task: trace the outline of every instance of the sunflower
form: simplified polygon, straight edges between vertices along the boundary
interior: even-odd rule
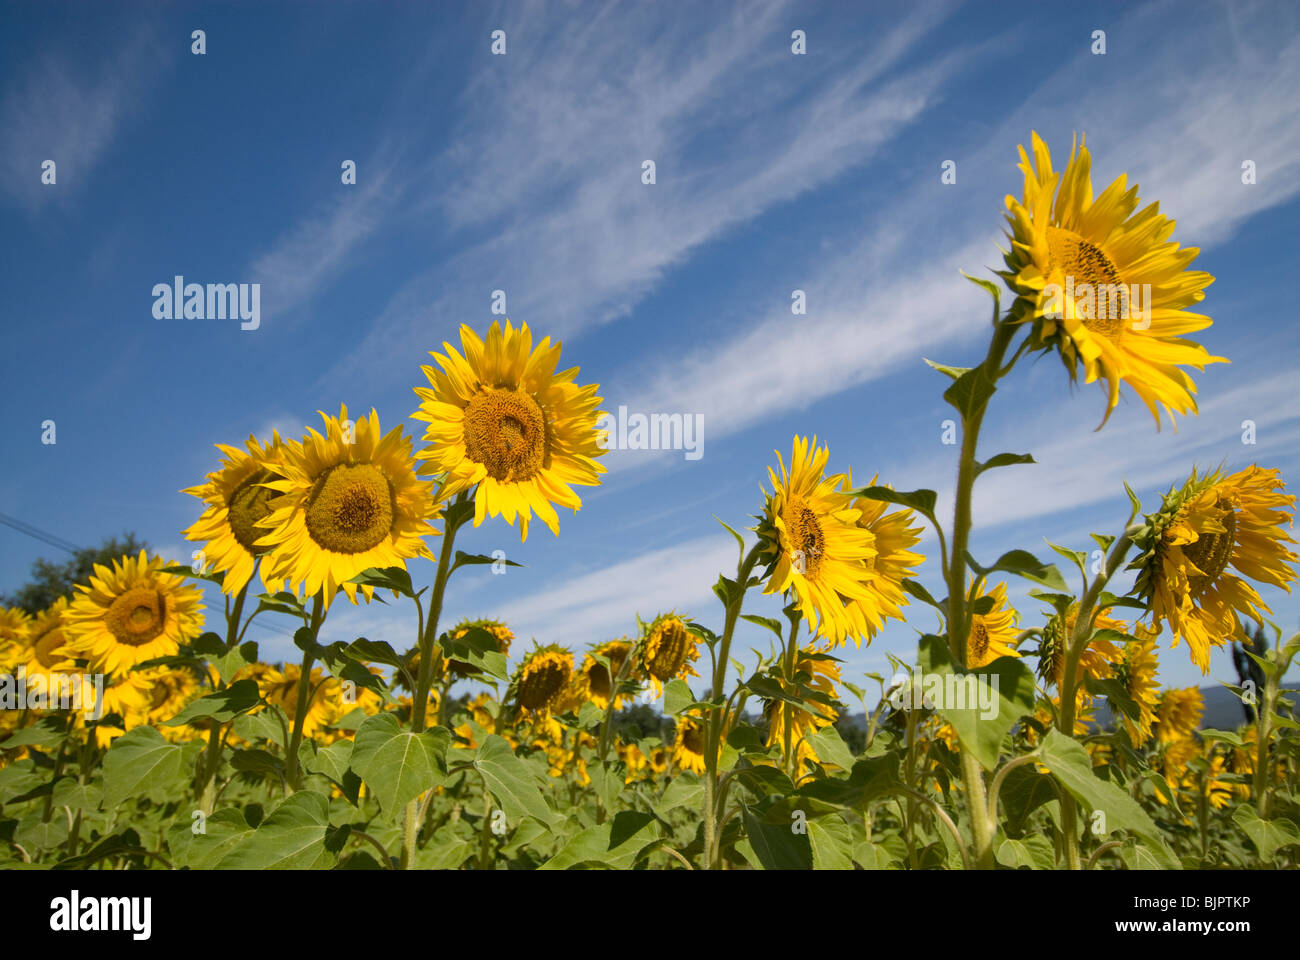
[[[110,567],[95,563],[89,586],[77,585],[78,594],[68,608],[65,620],[69,646],[103,672],[118,673],[144,661],[177,653],[180,644],[199,635],[204,622],[201,590],[186,584],[184,578],[161,572],[166,562],[156,555],[151,561],[143,549],[137,557],[125,556]]]
[[[602,643],[593,647],[585,657],[576,677],[577,684],[583,698],[593,703],[598,709],[605,710],[608,706],[612,694],[614,699],[613,708],[617,711],[628,697],[613,690],[613,677],[617,677],[621,672],[633,647],[632,641],[626,637]],[[596,660],[596,656],[604,657],[608,662],[608,667]]]
[[[1199,744],[1192,735],[1173,737],[1166,742],[1161,760],[1161,771],[1167,784],[1176,792],[1186,785],[1190,775],[1190,762],[1199,752]],[[1169,799],[1159,787],[1155,787],[1156,798],[1163,804],[1169,804]]]
[[[1014,649],[1020,632],[1016,628],[1017,612],[1007,604],[1005,584],[999,583],[990,591],[980,590],[972,605],[985,596],[993,599],[992,607],[985,613],[972,615],[970,632],[967,641],[966,666],[969,670],[985,666],[1004,656],[1017,657],[1022,655]]]
[[[647,757],[652,778],[666,773],[668,768],[668,764],[671,758],[669,749],[665,746],[661,746],[652,750]]]
[[[832,724],[839,713],[832,705],[818,702],[810,702],[800,705],[777,699],[764,699],[763,713],[768,725],[767,746],[785,747],[787,730],[794,750],[795,770],[802,771],[806,760],[818,761],[819,757],[807,737]],[[795,675],[783,684],[790,694],[796,696],[795,683],[800,681],[805,686],[834,700],[839,696],[836,685],[841,680],[838,662],[826,655],[818,653],[810,643],[799,651],[795,659]]]
[[[101,749],[107,748],[113,740],[134,728],[149,722],[146,712],[148,701],[149,682],[138,672],[131,672],[118,677],[104,687],[99,719],[82,713],[77,715],[75,724],[79,727],[88,726],[88,721],[116,716],[121,723],[96,722],[93,729],[96,745]],[[160,732],[170,740],[175,728],[161,727]]]
[[[682,713],[677,719],[672,756],[673,761],[679,768],[702,775],[706,769],[706,759],[705,755],[707,731],[705,723],[701,718]]]
[[[225,454],[220,470],[207,475],[207,483],[181,491],[203,500],[205,508],[198,520],[182,533],[186,539],[204,544],[202,549],[206,567],[225,573],[221,586],[225,593],[237,594],[251,579],[259,557],[267,550],[256,542],[266,534],[257,524],[269,514],[275,491],[264,485],[277,478],[266,465],[281,458],[283,444],[276,432],[270,444],[264,445],[250,434],[244,449],[220,444],[216,447]],[[267,576],[268,568],[264,565],[261,570],[263,584],[269,594],[279,589]]]
[[[158,667],[151,670],[138,672],[132,675],[141,679],[145,684],[144,721],[158,728],[167,739],[180,740],[191,738],[195,732],[194,728],[184,727],[168,727],[163,724],[180,713],[188,703],[200,694],[199,680],[192,671],[181,668]]]
[[[76,651],[71,647],[67,633],[67,614],[69,606],[67,597],[59,597],[49,608],[34,617],[29,625],[25,644],[16,656],[16,667],[24,669],[28,678],[38,674],[48,678],[51,674],[63,672],[73,667]]]
[[[1074,636],[1079,608],[1078,603],[1072,603],[1063,615],[1058,613],[1050,618],[1042,633],[1038,654],[1038,675],[1045,681],[1053,684],[1059,689],[1063,685],[1066,654]],[[1102,630],[1111,630],[1121,633],[1127,632],[1127,624],[1110,616],[1110,608],[1102,608],[1093,619],[1093,634],[1081,655],[1076,674],[1077,693],[1085,694],[1085,678],[1103,679],[1113,676],[1112,665],[1122,657],[1120,650],[1110,641],[1095,634]]]
[[[568,686],[573,672],[573,656],[571,652],[557,645],[536,646],[525,658],[516,672],[512,684],[517,702],[521,708],[532,713],[547,713]]]
[[[829,449],[795,436],[789,471],[779,451],[780,477],[769,467],[774,493],[767,498],[759,530],[771,570],[764,594],[792,592],[809,629],[823,636],[833,647],[843,645],[851,636],[859,647],[863,636],[868,636],[867,619],[855,603],[873,608],[877,599],[868,587],[873,575],[868,562],[878,555],[873,532],[858,525],[863,513],[853,507],[853,498],[840,486],[847,478],[843,475],[824,476],[824,469],[829,456]]]
[[[624,762],[626,769],[624,784],[629,784],[639,779],[648,766],[648,759],[637,744],[616,742],[616,750],[620,758]]]
[[[1142,552],[1131,566],[1139,571],[1135,588],[1149,607],[1152,631],[1158,632],[1166,621],[1173,632],[1173,648],[1185,638],[1192,661],[1208,674],[1211,646],[1221,646],[1232,637],[1245,637],[1239,614],[1258,621],[1271,611],[1244,577],[1290,591],[1297,555],[1284,545],[1295,542],[1282,527],[1293,522],[1295,496],[1279,493],[1285,486],[1277,470],[1265,470],[1253,465],[1227,477],[1216,471],[1202,478],[1194,473],[1181,488],[1171,490],[1164,498],[1160,511],[1147,517],[1145,526],[1134,538]]]
[[[699,658],[698,641],[681,617],[671,613],[658,615],[645,629],[645,639],[640,656],[640,670],[647,678],[656,697],[662,689],[662,684],[672,680],[699,676],[691,664]]]
[[[865,562],[871,575],[865,584],[870,600],[857,600],[849,606],[860,634],[865,633],[869,641],[874,638],[887,618],[904,620],[901,608],[909,604],[908,596],[901,586],[905,579],[916,576],[912,568],[924,562],[924,555],[910,551],[920,540],[923,529],[920,525],[912,526],[913,513],[909,508],[886,512],[889,505],[884,501],[862,497],[851,500],[851,508],[861,512],[856,524],[873,535],[876,555]],[[850,469],[841,487],[845,492],[855,489]],[[876,475],[869,485],[876,486],[878,479]]]
[[[307,709],[303,724],[303,733],[305,738],[326,737],[329,728],[347,712],[340,707],[340,694],[341,683],[337,678],[324,676],[320,667],[312,669],[308,682],[308,694]],[[264,697],[270,704],[277,706],[284,714],[290,727],[294,725],[297,713],[299,679],[302,675],[301,666],[289,662],[282,670],[264,676],[269,681]]]
[[[499,653],[508,654],[514,635],[507,625],[499,621],[487,619],[473,620],[467,619],[458,624],[452,631],[453,638],[458,639],[465,637],[470,629],[477,628],[487,631],[494,639]],[[448,658],[446,666],[449,671],[459,677],[469,676],[478,672],[477,668],[466,662]],[[419,658],[417,649],[415,659],[415,667],[417,671]],[[413,671],[412,676],[419,675]]]
[[[1162,743],[1168,743],[1191,737],[1200,725],[1204,707],[1203,697],[1200,690],[1194,686],[1190,688],[1165,690],[1161,695],[1156,708],[1153,728],[1157,738]]]
[[[270,567],[268,576],[275,581],[288,580],[296,591],[302,585],[310,597],[321,593],[326,610],[340,586],[354,604],[358,587],[349,580],[371,567],[403,566],[408,557],[433,557],[422,537],[438,533],[430,523],[439,513],[428,482],[417,478],[411,458],[411,441],[398,426],[383,436],[376,410],[358,420],[351,431],[344,430],[349,418],[344,404],[337,419],[321,412],[325,428],[324,436],[312,429],[302,441],[285,441],[281,460],[267,461],[267,467],[278,476],[265,485],[280,494],[271,501],[271,512],[257,524],[267,532],[256,544],[271,551],[262,562]],[[373,586],[360,586],[367,600],[373,595]]]
[[[1230,804],[1234,792],[1232,783],[1222,778],[1229,773],[1227,759],[1223,754],[1214,749],[1214,744],[1207,744],[1205,758],[1207,762],[1207,768],[1202,776],[1200,788],[1210,807],[1219,811]]]
[[[10,608],[0,607],[0,671],[7,671],[16,666],[28,644],[32,618],[26,611],[16,607]]]
[[[1203,300],[1203,289],[1215,280],[1208,272],[1186,270],[1200,251],[1169,241],[1175,224],[1159,213],[1157,202],[1138,211],[1138,187],[1127,188],[1126,175],[1121,175],[1094,202],[1090,177],[1090,154],[1083,142],[1076,142],[1063,174],[1054,173],[1048,146],[1033,133],[1033,164],[1022,146],[1020,168],[1024,174],[1024,199],[1007,196],[1010,251],[1005,254],[1007,270],[1000,274],[1021,300],[1023,317],[1034,321],[1037,343],[1056,346],[1073,380],[1082,361],[1087,383],[1105,379],[1109,395],[1103,424],[1118,403],[1120,381],[1128,383],[1160,424],[1162,410],[1169,414],[1195,412],[1195,384],[1180,366],[1203,370],[1207,363],[1228,362],[1182,336],[1211,326],[1210,317],[1184,309]],[[1141,303],[1131,301],[1133,291],[1141,292]]]
[[[521,542],[526,539],[533,511],[558,536],[558,518],[553,504],[578,510],[582,505],[573,485],[596,486],[604,469],[595,459],[603,454],[604,431],[597,428],[601,398],[596,395],[597,385],[579,386],[573,382],[579,371],[577,367],[555,373],[562,347],[546,338],[534,349],[528,325],[515,329],[507,319],[504,331],[494,320],[484,342],[468,325],[460,327],[462,353],[444,341],[445,355],[430,352],[441,368],[421,367],[431,386],[414,388],[422,403],[412,418],[426,421],[425,446],[415,457],[426,462],[422,472],[444,475],[444,498],[474,487],[475,527],[487,516],[502,516],[513,525],[518,515]]]
[[[1158,660],[1153,639],[1137,639],[1125,644],[1120,656],[1113,665],[1114,675],[1138,708],[1138,716],[1135,720],[1120,711],[1132,745],[1139,748],[1150,739],[1158,697],[1158,684],[1156,680],[1158,669]]]

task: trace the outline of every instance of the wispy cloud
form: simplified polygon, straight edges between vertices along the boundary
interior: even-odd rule
[[[169,59],[151,29],[141,27],[123,40],[103,43],[104,58],[92,63],[75,61],[67,54],[48,49],[35,55],[32,62],[16,76],[0,102],[0,183],[11,202],[33,213],[45,202],[63,202],[87,188],[95,167],[101,163],[130,118],[138,112],[151,87],[166,68]],[[41,184],[42,162],[54,160],[58,179],[53,186]]]
[[[436,200],[443,215],[473,241],[462,254],[414,279],[396,294],[373,326],[373,333],[331,376],[373,373],[402,341],[427,348],[428,330],[448,328],[468,307],[480,309],[494,287],[507,289],[511,314],[563,336],[624,316],[693,251],[761,213],[823,184],[868,158],[935,102],[961,58],[958,54],[888,77],[938,18],[932,8],[883,32],[875,47],[848,65],[829,58],[792,58],[776,26],[782,6],[745,7],[744,13],[703,23],[693,18],[650,32],[651,10],[620,6],[601,13],[589,27],[573,30],[552,24],[472,82],[466,109],[473,114],[456,133],[456,146],[441,159],[439,183],[455,183]],[[447,291],[480,288],[484,299],[475,306]],[[643,160],[656,162],[656,184],[641,184]]]

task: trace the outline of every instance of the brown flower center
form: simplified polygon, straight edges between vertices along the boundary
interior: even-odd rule
[[[790,496],[782,515],[793,554],[792,560],[797,570],[810,579],[816,579],[824,551],[825,537],[819,517],[800,496]]]
[[[383,541],[390,533],[395,512],[394,497],[392,486],[385,473],[373,464],[337,464],[317,477],[307,501],[306,524],[312,539],[321,547],[339,553],[354,554],[366,551]]]
[[[560,693],[569,680],[569,670],[562,662],[550,659],[529,664],[519,682],[518,697],[520,705],[529,710],[540,710],[549,706]]]
[[[1048,273],[1052,275],[1058,269],[1067,277],[1071,278],[1077,294],[1080,285],[1089,284],[1092,290],[1091,308],[1086,300],[1075,299],[1076,313],[1090,331],[1115,339],[1129,314],[1128,292],[1114,263],[1102,249],[1069,230],[1049,225],[1047,232],[1049,256]]]
[[[531,478],[548,464],[549,440],[546,418],[540,406],[532,396],[521,390],[486,388],[472,398],[464,411],[464,434],[467,453],[470,459],[485,466],[492,479],[504,482],[521,482]]]
[[[149,642],[161,634],[165,628],[167,612],[167,598],[162,592],[152,587],[140,586],[131,589],[117,597],[110,605],[105,615],[105,625],[119,643],[130,646],[140,646]]]
[[[260,485],[274,478],[268,471],[260,470],[239,484],[229,497],[227,504],[229,521],[233,534],[240,545],[254,555],[266,550],[255,546],[256,541],[266,535],[267,531],[257,527],[256,523],[270,513],[270,501],[277,496],[277,492]]]
[[[1221,498],[1216,505],[1220,511],[1219,521],[1226,528],[1224,533],[1202,533],[1195,542],[1184,546],[1183,553],[1202,573],[1188,576],[1189,592],[1193,598],[1199,597],[1226,569],[1231,558],[1235,540],[1236,526],[1235,511],[1230,501]]]
[[[658,625],[647,644],[650,654],[647,666],[651,674],[664,683],[676,676],[681,670],[693,645],[691,637],[684,624],[678,619],[667,619]]]

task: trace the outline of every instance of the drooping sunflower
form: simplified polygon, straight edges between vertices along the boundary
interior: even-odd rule
[[[1016,624],[1018,613],[1008,605],[1005,584],[999,583],[990,590],[981,589],[972,602],[976,605],[982,597],[992,597],[993,605],[986,613],[973,613],[970,632],[967,640],[966,665],[968,669],[983,667],[1004,656],[1017,657],[1022,656],[1015,648],[1019,633]]]
[[[526,539],[533,511],[558,536],[557,504],[577,511],[582,503],[572,486],[596,486],[604,469],[595,459],[603,454],[604,431],[597,429],[600,401],[596,385],[580,386],[573,382],[580,371],[576,367],[556,373],[562,347],[545,338],[535,347],[527,323],[516,329],[507,319],[504,330],[494,320],[484,341],[466,324],[460,330],[462,353],[444,341],[445,354],[430,352],[441,368],[421,367],[431,386],[414,388],[422,403],[412,417],[429,423],[423,438],[429,444],[415,456],[426,463],[421,472],[444,475],[443,498],[474,487],[475,527],[487,516],[502,516],[513,525],[518,516],[521,542]]]
[[[767,746],[785,747],[787,730],[794,755],[794,770],[802,772],[806,760],[819,760],[818,754],[806,737],[834,722],[838,714],[836,708],[827,703],[813,702],[801,705],[778,699],[763,699],[763,713],[768,725]],[[795,675],[786,681],[787,692],[797,696],[795,684],[800,682],[805,686],[833,700],[839,699],[836,684],[840,682],[840,667],[835,659],[820,653],[810,644],[800,649],[795,659]]]
[[[1159,698],[1153,729],[1158,741],[1162,743],[1169,743],[1191,737],[1199,727],[1204,709],[1204,701],[1200,690],[1194,687],[1179,689],[1166,689]]]
[[[887,502],[863,497],[852,500],[851,507],[859,511],[858,526],[873,535],[876,554],[865,561],[871,575],[865,584],[870,601],[857,600],[849,606],[859,630],[870,640],[874,638],[887,618],[904,620],[901,608],[909,604],[908,596],[902,588],[903,581],[917,574],[911,569],[924,561],[924,556],[911,550],[920,540],[923,529],[920,525],[912,526],[913,512],[909,509],[900,509],[887,512]],[[855,490],[851,470],[846,475],[842,488],[845,492]],[[879,478],[875,476],[869,485],[875,486]]]
[[[500,621],[488,619],[471,620],[465,619],[452,629],[452,636],[458,639],[464,637],[470,629],[476,628],[484,630],[494,638],[499,653],[508,654],[514,635],[508,626]],[[459,677],[470,676],[478,671],[471,663],[452,659],[447,659],[447,670]],[[418,670],[418,651],[417,651],[414,664]]]
[[[531,713],[547,713],[568,686],[573,672],[573,656],[570,651],[555,644],[542,645],[536,646],[524,659],[517,670],[512,682],[513,691],[520,707]]]
[[[256,543],[267,533],[257,524],[268,515],[276,492],[264,484],[277,478],[266,465],[281,458],[283,445],[277,432],[266,446],[250,434],[244,449],[218,443],[217,448],[225,455],[218,471],[207,475],[206,483],[181,491],[203,500],[205,508],[198,520],[182,533],[189,540],[201,543],[207,569],[225,572],[221,589],[228,594],[237,594],[251,579],[259,557],[267,551]],[[268,593],[279,589],[268,577],[268,566],[261,567],[261,579]]]
[[[703,719],[687,714],[677,716],[676,730],[672,754],[673,762],[681,769],[700,774],[706,773],[707,730]]]
[[[1165,743],[1161,760],[1161,771],[1167,783],[1173,791],[1178,792],[1187,785],[1190,778],[1190,762],[1198,753],[1200,748],[1198,742],[1193,736],[1187,735],[1171,739]],[[1159,786],[1155,786],[1155,793],[1158,801],[1167,805],[1169,800]]]
[[[199,636],[204,622],[201,590],[186,584],[185,578],[161,572],[166,563],[159,555],[150,560],[143,549],[137,557],[126,556],[108,566],[96,564],[88,586],[77,584],[78,594],[69,606],[65,619],[69,645],[98,670],[116,674],[144,661],[177,653],[181,642]]]
[[[1079,608],[1078,603],[1072,603],[1063,616],[1059,613],[1052,616],[1044,628],[1040,641],[1037,672],[1044,681],[1056,685],[1058,692],[1063,683],[1066,655],[1073,639]],[[1093,621],[1094,633],[1081,655],[1075,680],[1078,694],[1087,696],[1084,687],[1085,678],[1103,679],[1113,676],[1113,665],[1123,655],[1113,643],[1096,633],[1104,629],[1123,633],[1127,632],[1127,624],[1110,616],[1110,608],[1104,608],[1098,612]]]
[[[1129,188],[1123,174],[1094,200],[1090,176],[1091,155],[1083,142],[1076,142],[1064,172],[1054,173],[1048,147],[1035,132],[1032,137],[1033,163],[1023,147],[1019,147],[1025,187],[1023,201],[1007,195],[1010,250],[1005,255],[1007,270],[1001,274],[1024,306],[1023,318],[1034,322],[1037,341],[1047,348],[1055,344],[1073,379],[1082,362],[1086,383],[1105,380],[1108,395],[1105,421],[1117,404],[1121,381],[1129,384],[1160,424],[1163,414],[1196,412],[1194,382],[1180,367],[1202,369],[1209,363],[1228,362],[1182,336],[1210,327],[1212,318],[1186,309],[1204,299],[1203,289],[1215,280],[1209,273],[1186,269],[1200,252],[1171,241],[1174,225],[1153,202],[1138,212],[1138,187]]]
[[[841,646],[851,637],[858,646],[867,635],[867,619],[854,604],[874,605],[877,600],[868,587],[873,574],[868,563],[878,555],[873,532],[858,525],[863,515],[842,486],[845,475],[824,476],[829,449],[795,436],[789,470],[778,450],[780,477],[769,467],[774,493],[767,497],[759,532],[764,541],[770,572],[764,594],[791,592],[811,632],[819,633],[831,646]]]
[[[1125,644],[1119,657],[1113,664],[1114,675],[1137,706],[1139,714],[1136,720],[1120,711],[1131,742],[1136,747],[1142,747],[1150,738],[1158,697],[1158,684],[1156,679],[1158,664],[1154,639],[1138,639]]]
[[[630,742],[625,744],[621,742],[616,742],[616,752],[625,765],[626,770],[624,784],[629,784],[641,778],[642,774],[648,767],[648,759],[637,744]]]
[[[266,533],[256,544],[271,551],[262,561],[272,580],[288,580],[294,590],[304,586],[308,596],[322,595],[326,610],[340,586],[354,604],[358,586],[348,581],[370,567],[404,566],[409,557],[433,557],[422,537],[439,533],[431,524],[439,512],[429,482],[417,478],[411,456],[411,442],[400,425],[383,436],[376,410],[351,424],[344,404],[337,419],[321,412],[325,430],[324,436],[311,428],[302,441],[285,440],[281,457],[265,464],[276,477],[265,485],[280,494],[271,501],[271,512],[256,524]],[[373,586],[360,586],[367,600],[373,595]]]
[[[577,675],[577,684],[584,699],[589,700],[599,709],[605,710],[608,706],[612,694],[616,711],[628,698],[624,693],[613,691],[613,678],[619,675],[633,647],[632,641],[625,637],[595,645],[585,657]],[[608,662],[608,668],[597,660],[596,656],[604,657]]]
[[[1211,648],[1245,636],[1239,615],[1258,621],[1271,611],[1244,577],[1290,591],[1297,555],[1284,545],[1296,542],[1283,528],[1293,522],[1295,496],[1280,493],[1285,487],[1278,471],[1251,466],[1227,477],[1216,471],[1202,478],[1193,473],[1186,483],[1165,495],[1160,511],[1147,517],[1143,529],[1133,538],[1142,552],[1131,566],[1139,571],[1135,588],[1150,610],[1151,630],[1157,633],[1166,622],[1173,633],[1173,648],[1186,639],[1192,661],[1207,674]]]
[[[698,676],[692,664],[699,658],[698,639],[687,626],[683,618],[673,613],[660,614],[645,629],[645,640],[641,649],[639,670],[647,679],[656,697],[662,690],[662,685],[672,680]]]

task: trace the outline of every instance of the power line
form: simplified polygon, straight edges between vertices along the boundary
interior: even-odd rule
[[[83,549],[72,543],[16,518],[0,512],[0,522],[25,535],[72,554],[79,553]]]

